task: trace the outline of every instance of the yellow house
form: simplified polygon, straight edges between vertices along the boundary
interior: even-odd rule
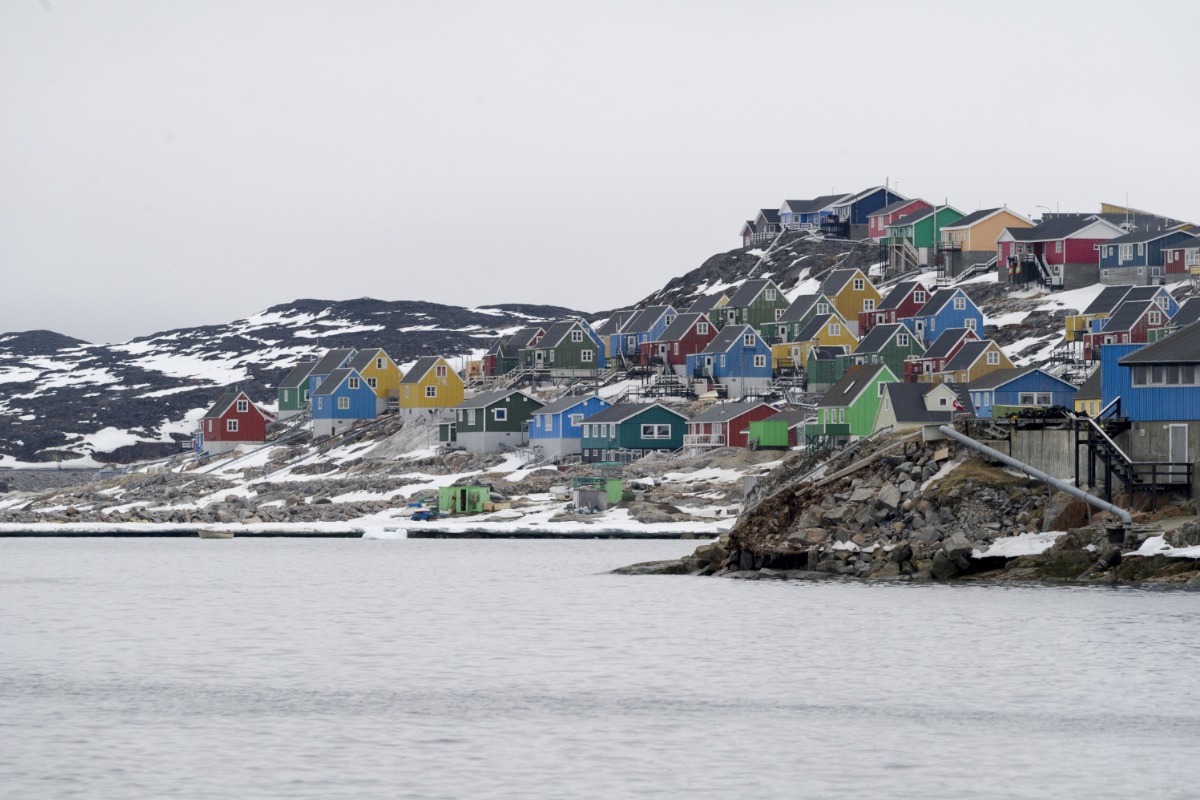
[[[367,348],[360,351],[350,363],[350,367],[356,370],[373,390],[376,396],[376,412],[381,413],[387,409],[389,402],[394,403],[398,401],[400,384],[402,375],[398,366],[390,356],[381,348]]]
[[[400,380],[398,404],[401,411],[410,413],[423,410],[453,408],[464,400],[464,383],[462,379],[441,356],[426,356],[417,360],[407,374]]]
[[[1098,415],[1101,409],[1101,372],[1098,367],[1092,374],[1079,388],[1074,397],[1074,410],[1076,414],[1085,414],[1090,417]]]
[[[964,343],[959,350],[945,365],[942,371],[933,375],[933,382],[969,383],[999,369],[1012,369],[1016,367],[995,341],[989,339]]]
[[[882,300],[882,296],[862,271],[857,269],[834,270],[822,283],[819,292],[832,299],[836,309],[844,320],[853,320],[853,326],[856,330],[860,312],[874,310]]]
[[[1027,228],[1034,227],[1032,221],[1006,208],[991,208],[977,211],[963,217],[956,222],[942,227],[940,233],[940,240],[944,249],[948,248],[968,252],[978,252],[995,253],[997,237],[1007,228]]]
[[[793,341],[771,345],[774,369],[806,367],[809,354],[814,347],[822,346],[844,345],[851,351],[858,342],[853,332],[840,315],[833,313],[814,317],[799,333]]]

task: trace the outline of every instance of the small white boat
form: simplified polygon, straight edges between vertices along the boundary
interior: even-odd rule
[[[204,539],[230,539],[234,538],[234,532],[230,531],[208,530],[201,530],[199,533],[199,538]]]

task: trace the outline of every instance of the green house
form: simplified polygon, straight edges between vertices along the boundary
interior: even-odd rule
[[[940,240],[941,228],[954,224],[965,216],[962,212],[947,204],[936,208],[927,208],[899,218],[887,227],[887,244],[894,244],[903,239],[915,248],[933,248]]]
[[[521,391],[514,389],[503,389],[481,393],[465,400],[454,408],[454,440],[468,451],[479,453],[496,452],[506,445],[515,447],[526,444],[528,440],[528,426],[534,412],[543,407],[544,403]]]
[[[603,341],[589,323],[581,319],[570,319],[556,322],[550,325],[533,346],[521,348],[520,357],[521,366],[529,369],[546,370],[554,377],[582,377],[594,374],[606,366],[607,354]]]
[[[491,502],[490,486],[481,485],[456,486],[440,487],[438,497],[438,509],[441,514],[448,514],[481,513],[485,511],[485,505]]]
[[[626,403],[612,406],[584,419],[582,426],[582,450],[584,463],[607,461],[631,461],[658,450],[674,451],[681,449],[688,420],[686,416],[659,403],[650,404]]]
[[[277,387],[277,398],[280,418],[285,418],[309,410],[309,376],[317,362],[313,360],[299,363],[291,369]]]
[[[925,349],[919,340],[906,325],[896,323],[875,326],[858,344],[854,351],[836,358],[835,381],[852,366],[864,364],[886,364],[895,376],[904,376],[904,362],[909,357],[923,357]]]
[[[723,318],[725,324],[751,325],[765,338],[775,333],[772,327],[783,314],[790,304],[788,300],[776,283],[770,279],[752,279],[744,282],[730,298],[727,304],[716,313]]]
[[[825,393],[840,377],[846,368],[839,359],[849,353],[849,348],[843,345],[819,346],[810,349],[806,366],[806,391],[816,393]]]
[[[838,313],[832,298],[820,293],[798,296],[763,334],[770,344],[799,341],[798,336],[814,317]]]
[[[825,395],[817,406],[817,422],[805,426],[806,441],[810,449],[839,446],[853,439],[870,435],[873,430],[882,392],[881,384],[897,381],[897,377],[886,364],[864,364],[849,368]]]
[[[804,409],[787,409],[767,418],[749,423],[748,446],[751,450],[766,449],[789,449],[799,444],[805,421],[811,416],[811,412]]]

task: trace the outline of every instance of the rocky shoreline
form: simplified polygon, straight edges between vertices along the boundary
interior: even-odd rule
[[[847,580],[905,582],[1040,582],[1060,584],[1134,584],[1200,588],[1200,559],[1136,552],[1156,535],[1171,548],[1200,547],[1200,523],[1159,524],[1160,520],[1194,514],[1194,503],[1180,500],[1157,513],[1135,512],[1133,525],[1121,526],[1106,513],[1090,513],[1087,503],[978,458],[954,443],[891,439],[865,443],[840,454],[815,473],[811,461],[800,454],[784,462],[753,493],[732,531],[679,560],[632,565],[616,571],[625,574],[684,574],[742,579]]]

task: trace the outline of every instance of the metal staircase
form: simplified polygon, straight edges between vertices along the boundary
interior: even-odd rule
[[[1149,492],[1153,509],[1157,508],[1157,494],[1162,490],[1183,488],[1190,498],[1194,466],[1191,462],[1135,461],[1117,445],[1112,436],[1129,428],[1129,422],[1109,414],[1114,407],[1119,411],[1119,397],[1105,408],[1097,418],[1075,418],[1075,449],[1087,448],[1086,486],[1097,486],[1097,460],[1103,468],[1103,487],[1105,499],[1111,502],[1113,494],[1113,477],[1117,478],[1128,493]],[[1078,455],[1076,461],[1076,484],[1079,484]]]

